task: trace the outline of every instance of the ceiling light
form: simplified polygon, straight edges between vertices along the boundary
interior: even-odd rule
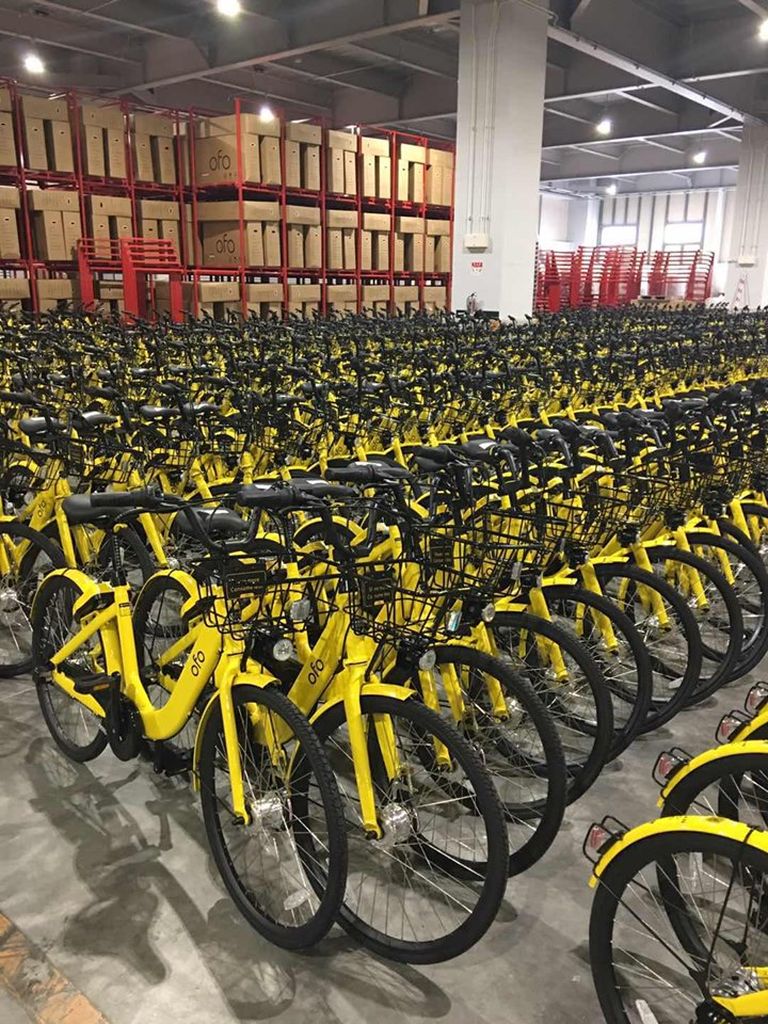
[[[31,52],[25,55],[23,62],[24,69],[31,74],[42,74],[45,70],[45,65],[41,58],[35,53]]]
[[[595,126],[597,133],[603,136],[607,136],[611,134],[613,125],[611,119],[607,117],[603,117]]]
[[[218,13],[225,17],[234,18],[241,12],[241,6],[239,0],[216,0],[216,6]]]
[[[702,165],[706,162],[707,156],[707,150],[701,150],[694,153],[692,157],[693,163],[697,165]]]
[[[768,41],[768,17],[760,25],[758,32],[758,38],[762,41]]]
[[[610,196],[616,196],[618,189],[616,183],[610,183],[605,189],[606,194]]]
[[[261,107],[259,113],[260,120],[263,122],[269,122],[275,120],[275,114],[269,103],[264,103]]]

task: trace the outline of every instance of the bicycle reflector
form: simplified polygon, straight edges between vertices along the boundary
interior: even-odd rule
[[[742,725],[750,721],[749,717],[739,710],[735,709],[730,712],[725,714],[720,721],[716,730],[715,736],[717,743],[724,744],[730,742],[735,738]]]
[[[745,700],[744,707],[747,712],[751,714],[755,714],[763,708],[768,698],[768,683],[764,682],[759,682],[750,688]]]
[[[592,823],[586,833],[582,849],[584,856],[593,864],[597,864],[603,854],[617,841],[624,835],[628,827],[612,816],[606,816],[602,821]]]
[[[674,748],[662,752],[657,759],[652,772],[652,776],[654,780],[659,786],[664,787],[669,780],[690,760],[690,755],[685,751],[680,748]]]

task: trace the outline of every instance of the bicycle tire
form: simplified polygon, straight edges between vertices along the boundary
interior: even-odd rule
[[[440,873],[441,881],[477,895],[476,902],[462,922],[437,937],[421,938],[393,934],[395,910],[388,899],[385,920],[380,924],[360,916],[367,909],[374,918],[376,906],[361,907],[365,874],[371,857],[380,856],[380,849],[363,833],[351,794],[354,787],[339,786],[350,814],[348,836],[350,845],[348,886],[338,920],[340,925],[366,948],[393,961],[419,964],[438,963],[454,958],[474,946],[492,925],[503,899],[507,883],[509,854],[503,811],[495,789],[474,748],[450,725],[414,697],[403,699],[364,693],[360,699],[363,717],[378,715],[403,722],[407,739],[416,734],[429,737],[428,744],[441,743],[451,752],[451,763],[464,773],[468,786],[461,807],[483,823],[482,859],[468,861],[449,852],[440,849],[422,834],[426,822],[410,818],[420,831],[412,842],[410,835],[395,863],[406,879],[415,877],[403,857],[412,855],[419,865],[420,892],[412,895],[422,897],[428,881],[427,866]],[[345,723],[343,701],[316,716],[312,723],[327,751],[331,748],[331,766],[344,777],[349,775],[350,760],[339,734]],[[428,903],[425,896],[418,915],[403,917],[411,929],[428,927]],[[359,864],[363,864],[359,885],[356,872]],[[445,921],[438,919],[438,928],[446,929]],[[395,883],[394,872],[386,878]],[[420,772],[421,763],[413,767]]]
[[[717,816],[743,822],[762,829],[768,828],[768,744],[751,740],[734,746],[733,752],[698,765],[673,787],[661,807],[661,817],[700,814]],[[755,818],[748,822],[744,813],[739,811],[743,789],[745,774],[751,777],[751,797],[755,807]],[[717,786],[712,800],[704,793],[709,786]],[[765,747],[761,752],[742,749],[753,744]]]
[[[296,864],[284,882],[297,888],[284,899],[282,907],[275,910],[276,885],[273,879],[287,870],[279,850],[272,867],[272,877],[263,897],[257,898],[254,881],[244,879],[233,862],[232,845],[223,837],[222,808],[230,815],[228,788],[224,797],[216,789],[217,757],[226,762],[223,752],[223,721],[219,702],[205,721],[200,742],[199,775],[203,819],[210,849],[220,875],[236,907],[253,928],[280,948],[296,950],[312,947],[325,937],[337,918],[346,883],[347,846],[341,798],[333,774],[315,732],[295,705],[273,686],[261,687],[240,683],[231,689],[236,714],[243,709],[237,724],[241,741],[246,723],[251,726],[250,708],[253,704],[282,720],[297,743],[287,760],[290,777],[290,797],[270,792],[264,798],[254,798],[253,773],[247,775],[246,792],[251,796],[251,824],[235,826],[236,839],[248,834],[255,836],[257,852],[272,854],[271,841],[277,850],[278,834],[284,843],[295,843]],[[247,748],[255,767],[266,767],[270,773],[269,785],[275,786],[275,768],[270,751],[261,757],[261,766],[256,766],[256,739],[247,738]],[[279,921],[276,914],[281,910],[288,916],[308,904],[315,909],[308,918],[295,925]],[[322,859],[310,824],[312,814],[322,814],[325,823],[320,848],[328,852]],[[241,755],[241,764],[248,773],[247,759]],[[280,782],[287,789],[287,779]]]

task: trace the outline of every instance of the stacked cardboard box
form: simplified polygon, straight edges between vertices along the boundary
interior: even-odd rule
[[[154,287],[154,305],[156,311],[160,316],[171,313],[170,292],[170,282],[166,280],[156,280]],[[193,309],[193,291],[194,287],[193,282],[181,282],[182,308],[185,313],[191,313]]]
[[[203,120],[198,123],[194,150],[197,184],[202,185],[237,182],[238,178],[238,154],[237,119],[235,114]],[[280,122],[276,120],[264,122],[255,114],[240,114],[240,160],[243,182],[277,185],[281,184],[280,137]]]
[[[426,203],[434,205],[451,206],[453,202],[454,156],[452,152],[431,148],[427,148]]]
[[[425,310],[431,312],[446,309],[447,289],[443,286],[425,286],[423,290],[423,302]]]
[[[240,214],[242,210],[237,200],[217,202],[203,202],[197,204],[197,215],[201,236],[201,260],[203,266],[228,267],[279,267],[281,263],[281,243],[280,204],[276,201],[243,201],[242,206],[243,230],[242,242],[244,247],[241,252]]]
[[[394,272],[408,271],[416,273],[424,272],[425,236],[424,230],[426,222],[420,217],[407,216],[397,218],[396,223]]]
[[[30,284],[27,276],[12,276],[10,277],[0,277],[0,307],[5,312],[17,312],[29,306],[30,292]]]
[[[238,314],[242,312],[240,285],[239,281],[200,281],[199,286],[199,304],[200,314],[211,316],[217,319],[226,319],[230,313]]]
[[[390,142],[389,138],[376,138],[362,137],[361,142],[362,182],[362,195],[366,197],[374,197],[386,199],[392,199]]]
[[[320,191],[320,157],[322,138],[322,128],[316,125],[289,122],[285,127],[285,167],[287,187],[316,191]]]
[[[39,278],[36,283],[39,311],[44,312],[59,308],[71,308],[79,299],[79,281],[75,276],[55,279]]]
[[[357,160],[358,138],[356,133],[330,130],[327,134],[327,175],[326,188],[328,192],[349,195],[357,195]]]
[[[102,106],[84,105],[81,109],[81,128],[83,168],[85,174],[91,176],[125,179],[127,174],[124,115],[119,106],[111,105]]]
[[[320,213],[320,208],[288,205],[286,209],[288,259],[288,266],[297,269],[309,269],[320,268],[322,263]]]
[[[391,219],[389,214],[371,213],[365,212],[363,216],[363,226],[360,245],[360,266],[362,270],[375,270],[388,271],[390,266]]]
[[[6,88],[0,88],[0,166],[7,167],[15,167],[18,163],[18,157],[15,138],[12,108],[12,102],[10,91]]]
[[[122,314],[124,310],[124,287],[122,278],[115,278],[106,280],[97,281],[95,286],[96,298],[99,312],[106,316],[116,313]]]
[[[451,242],[450,233],[451,229],[450,220],[427,219],[426,224],[425,255],[425,272],[430,273],[450,273],[452,261]]]
[[[345,270],[354,272],[357,267],[357,248],[356,241],[358,221],[358,213],[354,210],[330,210],[326,210],[327,238],[326,264],[329,270]]]
[[[425,146],[401,143],[398,156],[397,171],[397,193],[396,198],[401,201],[406,201],[423,204],[425,196],[425,169],[427,161],[427,150]]]
[[[0,260],[19,260],[21,256],[19,225],[19,213],[21,204],[19,189],[13,186],[0,186]]]
[[[390,292],[389,285],[363,285],[362,292],[362,301],[363,309],[375,312],[388,313],[390,297]]]
[[[77,257],[77,242],[82,234],[79,195],[75,190],[34,189],[29,192],[28,199],[32,223],[34,257],[44,260],[73,262]]]
[[[22,96],[22,107],[24,118],[24,135],[28,168],[32,170],[46,170],[67,173],[74,172],[73,148],[67,100],[53,100],[30,96]]]
[[[267,318],[274,316],[281,317],[283,307],[283,284],[257,283],[252,284],[246,284],[246,303],[248,313]]]
[[[90,196],[88,202],[89,219],[91,236],[97,239],[116,239],[133,236],[131,199],[126,197],[100,196]]]
[[[290,284],[288,291],[288,313],[296,313],[308,317],[319,310],[321,297],[320,284]]]
[[[394,290],[394,298],[396,313],[407,314],[418,310],[419,304],[419,290],[417,286],[403,285],[395,285]]]
[[[178,203],[164,200],[140,200],[138,206],[139,234],[142,238],[155,239],[168,239],[172,241],[177,254],[181,255],[180,211]]]
[[[134,171],[137,181],[165,184],[175,184],[177,180],[174,131],[174,122],[170,117],[157,114],[135,113],[133,120]]]
[[[326,298],[327,302],[328,311],[339,312],[357,312],[357,286],[353,284],[351,285],[328,285]]]

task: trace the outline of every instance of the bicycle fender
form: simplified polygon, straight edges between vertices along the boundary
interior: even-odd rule
[[[97,594],[112,591],[111,585],[104,583],[99,583],[80,570],[73,568],[63,568],[53,570],[46,575],[46,579],[54,576],[67,578],[73,582],[82,592],[73,605],[73,613],[77,612],[87,601]],[[39,598],[40,588],[39,586],[33,599],[32,612]]]
[[[760,711],[749,721],[745,723],[738,731],[739,733],[737,742],[750,739],[756,732],[768,726],[768,706]]]
[[[216,690],[209,699],[201,715],[196,732],[193,753],[192,778],[192,787],[195,792],[200,792],[199,773],[198,769],[202,740],[207,722],[215,709],[220,699],[220,691]],[[245,685],[252,685],[262,688],[266,685],[276,685],[277,681],[272,675],[250,672],[239,676],[232,686]]]
[[[674,791],[681,781],[701,767],[712,762],[743,754],[764,754],[768,757],[768,741],[762,740],[756,740],[748,741],[739,740],[709,749],[692,758],[686,763],[679,767],[662,789],[656,805],[662,807],[667,799]]]
[[[634,827],[612,843],[594,866],[589,882],[590,887],[595,887],[603,873],[613,860],[631,846],[652,837],[673,832],[688,832],[727,838],[739,843],[745,842],[768,854],[768,835],[754,829],[754,827],[743,823],[711,816],[686,815],[682,816],[660,818]]]
[[[362,689],[361,696],[375,695],[404,701],[416,697],[416,692],[403,686],[381,683],[366,683]],[[312,715],[309,720],[312,725],[325,714],[343,702],[343,696],[339,696],[320,706]]]

